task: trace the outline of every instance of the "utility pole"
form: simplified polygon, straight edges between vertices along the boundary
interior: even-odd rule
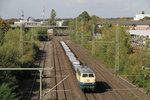
[[[115,72],[119,71],[119,34],[118,23],[116,26],[116,50],[115,63]]]
[[[77,20],[77,16],[76,19],[76,42],[77,40],[77,35],[78,31]]]
[[[34,33],[34,28],[32,28],[31,39],[32,45],[34,42],[34,37],[33,39],[34,35],[33,37]]]
[[[71,33],[72,35],[71,30],[71,24],[68,26],[70,26],[69,29],[69,39],[71,39]]]
[[[95,29],[95,25],[93,23],[93,30],[92,43],[92,57],[94,54],[94,39]]]
[[[42,71],[44,70],[39,70],[40,74],[40,100],[42,100]]]
[[[21,24],[20,27],[20,54],[22,65],[23,63],[23,39],[22,26],[24,24]]]
[[[81,17],[81,46],[83,46],[83,17]]]

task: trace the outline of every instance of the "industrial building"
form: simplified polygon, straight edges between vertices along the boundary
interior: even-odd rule
[[[124,25],[125,26],[129,27],[129,32],[133,37],[133,35],[136,36],[142,36],[150,38],[150,20],[145,20],[147,21],[107,21],[108,23],[113,24],[120,24],[120,23]],[[102,21],[102,22],[97,23],[97,25],[100,29],[106,21]]]

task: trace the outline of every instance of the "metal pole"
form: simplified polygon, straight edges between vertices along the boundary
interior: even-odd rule
[[[33,37],[34,33],[34,29],[32,27],[31,39],[32,45],[34,41]]]
[[[39,70],[40,74],[40,100],[42,100],[42,70]]]
[[[150,68],[148,67],[146,68],[144,69],[146,70],[150,70]]]
[[[69,31],[69,39],[71,39],[71,33],[72,35],[71,30],[71,26],[72,22],[69,26],[70,26]]]
[[[76,19],[76,42],[77,40],[77,35],[78,31],[77,24],[77,16]]]
[[[119,71],[119,36],[118,23],[116,26],[116,50],[115,63],[115,72]]]
[[[22,23],[20,26],[20,49],[21,61],[23,65],[23,40],[22,27]]]
[[[0,68],[0,72],[2,70],[9,70],[13,71],[22,70],[27,70],[25,71],[30,70],[39,70],[37,71],[42,70],[53,70],[53,67],[49,68]]]
[[[94,32],[95,27],[93,23],[93,30],[92,43],[92,57],[94,54],[94,38],[95,30]]]
[[[120,68],[119,67],[119,27],[118,30],[118,73]]]
[[[81,25],[82,29],[81,34],[81,46],[83,46],[83,17],[81,17]]]
[[[116,49],[115,56],[115,72],[117,72],[117,24],[116,26],[116,44],[115,51]]]

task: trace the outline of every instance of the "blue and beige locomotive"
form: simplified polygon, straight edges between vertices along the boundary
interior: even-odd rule
[[[77,80],[81,89],[84,90],[85,89],[89,90],[90,89],[94,91],[95,87],[96,87],[95,78],[95,74],[92,69],[89,69],[91,68],[84,65],[81,65],[81,66],[77,68],[76,75]]]
[[[95,74],[91,68],[87,66],[80,63],[80,62],[75,55],[70,49],[64,41],[60,41],[61,44],[63,48],[71,63],[75,72],[76,77],[79,85],[82,90],[88,89],[86,90],[93,90],[94,92],[96,85],[95,79],[96,80]]]

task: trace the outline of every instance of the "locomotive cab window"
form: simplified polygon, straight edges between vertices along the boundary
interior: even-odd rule
[[[84,78],[89,76],[87,75],[89,74],[83,74],[82,77],[84,77]]]
[[[89,74],[89,77],[94,77],[94,75],[93,74]]]

